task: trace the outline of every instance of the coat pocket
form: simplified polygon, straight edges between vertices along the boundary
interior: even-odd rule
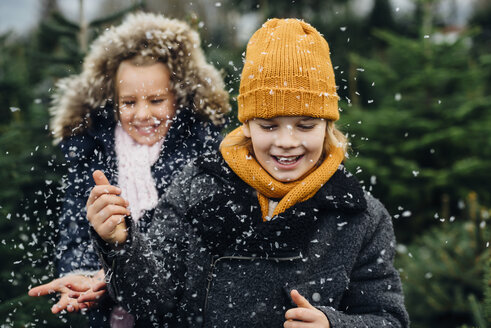
[[[283,287],[293,307],[297,306],[291,301],[290,292],[291,290],[296,289],[303,296],[314,306],[330,306],[334,308],[337,308],[349,283],[349,279],[343,266],[340,266],[330,270],[325,270],[312,275],[306,279],[293,282],[289,282]]]

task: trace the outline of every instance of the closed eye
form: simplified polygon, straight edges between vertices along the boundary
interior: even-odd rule
[[[277,126],[275,125],[261,124],[258,126],[262,127],[260,128],[266,131],[270,131],[274,130]]]
[[[152,99],[150,102],[153,104],[160,104],[166,100],[167,99],[161,98],[155,98],[157,99]]]
[[[131,106],[135,104],[135,101],[131,100],[125,100],[121,102],[123,104],[121,105],[127,106]]]
[[[312,130],[315,126],[315,124],[300,124],[296,126],[302,130]]]

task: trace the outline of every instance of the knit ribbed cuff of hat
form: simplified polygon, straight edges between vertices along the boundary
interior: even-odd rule
[[[279,116],[305,116],[325,119],[335,121],[339,119],[338,102],[338,95],[335,93],[322,93],[297,89],[281,88],[269,89],[261,88],[239,95],[239,121],[244,122],[250,119],[258,117],[267,119]]]

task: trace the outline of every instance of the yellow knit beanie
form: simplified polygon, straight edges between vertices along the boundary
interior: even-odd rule
[[[314,27],[298,19],[271,19],[266,22],[251,38],[247,46],[244,67],[242,72],[238,102],[238,118],[242,123],[252,118],[270,118],[278,116],[306,116],[326,119],[335,121],[339,119],[338,104],[338,99],[328,43]]]

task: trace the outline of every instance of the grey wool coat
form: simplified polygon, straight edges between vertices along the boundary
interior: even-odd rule
[[[381,203],[362,189],[356,179],[341,166],[326,184],[311,199],[295,205],[268,222],[263,222],[256,192],[231,171],[219,154],[200,158],[185,168],[169,188],[156,209],[148,236],[132,229],[131,219],[129,238],[117,251],[93,236],[105,269],[111,274],[110,291],[131,313],[149,318],[158,326],[187,327],[283,327],[285,311],[294,307],[289,295],[290,289],[296,289],[327,316],[332,328],[349,327],[408,327],[408,316],[404,306],[402,290],[399,275],[393,264],[395,241],[391,219]]]

